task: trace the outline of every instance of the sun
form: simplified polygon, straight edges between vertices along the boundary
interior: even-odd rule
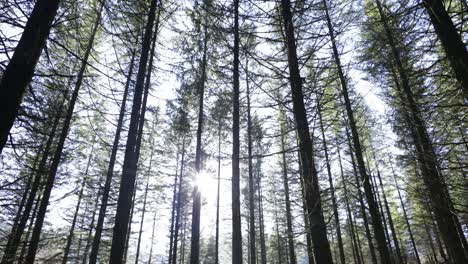
[[[200,173],[196,175],[194,180],[193,182],[194,186],[197,186],[202,196],[208,199],[215,198],[217,193],[217,180],[214,175],[208,173],[204,171],[201,171]]]

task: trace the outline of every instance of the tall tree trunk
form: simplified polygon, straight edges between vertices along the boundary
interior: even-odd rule
[[[177,196],[176,211],[175,227],[174,236],[173,246],[172,259],[172,263],[175,264],[177,263],[177,259],[178,237],[180,224],[179,222],[184,220],[185,219],[181,219],[182,201],[183,197],[183,180],[185,161],[185,145],[186,135],[184,135],[183,137],[182,146],[181,161],[180,174],[179,172],[180,177]],[[184,244],[185,242],[185,221],[184,224],[184,230],[183,228],[184,236]]]
[[[0,153],[1,153],[7,141],[10,130],[19,111],[23,95],[33,76],[34,70],[40,56],[41,52],[44,47],[59,6],[60,0],[41,0],[37,1],[29,18],[20,39],[8,64],[3,72],[0,84],[0,121]]]
[[[33,172],[34,178],[24,209],[16,225],[13,225],[12,229],[9,234],[6,246],[5,246],[1,264],[12,264],[15,260],[15,256],[25,229],[38,192],[42,186],[41,181],[46,171],[47,162],[50,155],[50,152],[53,145],[56,132],[59,125],[61,115],[64,105],[64,101],[62,101],[54,118],[53,124],[51,129],[40,160],[37,171]],[[34,211],[34,216],[37,214],[36,208],[40,202],[37,202]],[[35,217],[31,218],[31,223],[34,222]]]
[[[459,233],[460,225],[458,218],[453,209],[453,204],[451,200],[440,171],[438,161],[424,122],[422,119],[418,106],[411,88],[407,72],[404,67],[400,52],[398,48],[384,12],[380,0],[376,0],[377,7],[382,21],[388,43],[393,57],[393,61],[401,83],[401,88],[397,85],[397,93],[404,105],[404,109],[407,117],[405,121],[410,128],[416,150],[416,155],[420,168],[423,180],[429,192],[430,200],[441,235],[447,247],[448,254],[453,262],[458,263],[468,263],[468,253],[465,236]]]
[[[45,216],[50,196],[54,183],[59,164],[61,160],[64,144],[67,137],[74,110],[75,103],[76,103],[88,62],[94,42],[97,31],[99,27],[104,4],[101,3],[97,14],[87,46],[77,78],[73,92],[69,104],[56,149],[54,155],[48,177],[47,178],[41,203],[39,209],[34,229],[32,234],[30,247],[29,247],[27,256],[24,263],[31,264],[34,262],[39,242]]]
[[[253,173],[252,150],[252,124],[251,117],[250,96],[250,92],[248,70],[248,60],[246,57],[246,66],[245,64],[246,72],[247,101],[247,126],[248,148],[248,171],[249,189],[248,193],[249,197],[249,256],[249,264],[256,264],[256,239],[255,216],[255,202],[254,198],[255,194],[255,185]]]
[[[64,251],[63,257],[62,260],[62,264],[66,264],[68,260],[68,256],[70,251],[70,249],[74,236],[75,227],[82,199],[85,187],[87,183],[87,179],[89,170],[94,152],[94,142],[96,135],[93,138],[91,149],[90,153],[88,155],[88,159],[85,171],[83,175],[83,177],[81,185],[78,196],[78,200],[75,208],[75,212],[73,217],[72,222]]]
[[[131,240],[132,230],[133,218],[134,214],[135,202],[138,182],[136,178],[136,180],[135,187],[133,192],[131,206],[129,217],[128,227],[127,234],[125,238],[125,245],[123,255],[123,262],[126,263],[127,261],[129,245]]]
[[[184,264],[185,262],[185,249],[186,243],[185,243],[186,238],[186,234],[187,230],[186,229],[187,221],[187,217],[184,213],[183,226],[183,233],[181,243],[181,256],[179,264]],[[175,261],[177,259],[174,259],[174,263]],[[175,253],[177,253],[176,250]]]
[[[386,196],[378,164],[378,162],[375,156],[375,152],[374,151],[373,156],[374,161],[376,164],[377,176],[382,194],[383,199],[386,212],[387,212],[387,217],[391,231],[393,240],[399,263],[404,263],[403,257],[401,252],[399,243],[396,230],[394,224],[389,205]],[[421,264],[419,260],[419,256],[417,256],[418,262],[418,264]]]
[[[365,228],[367,241],[368,241],[369,250],[371,255],[372,262],[373,264],[377,264],[377,259],[374,246],[372,240],[370,229],[368,222],[367,214],[365,208],[366,208],[363,199],[361,188],[361,182],[359,179],[356,167],[356,164],[354,156],[351,142],[351,138],[347,126],[345,129],[346,133],[346,137],[350,153],[351,161],[353,170],[353,174],[355,177],[356,189],[357,187],[359,201],[360,205],[361,216],[362,216]]]
[[[302,89],[302,82],[298,63],[293,21],[292,17],[290,0],[281,0],[284,29],[286,35],[285,44],[287,48],[290,80],[293,104],[293,108],[299,140],[299,148],[301,153],[302,171],[304,178],[304,182],[307,208],[307,212],[309,219],[310,231],[313,243],[314,250],[315,262],[323,264],[333,263],[329,242],[327,238],[326,227],[323,215],[322,210],[317,174],[313,154],[313,146],[310,134]]]
[[[140,227],[137,245],[135,260],[135,264],[138,264],[140,252],[141,242],[143,230],[144,219],[146,211],[147,197],[149,186],[149,177],[147,177],[147,181],[145,189],[143,204],[142,215],[140,223]],[[151,165],[151,160],[150,163]]]
[[[140,110],[142,99],[142,95],[144,88],[144,82],[152,35],[154,21],[156,16],[157,0],[153,0],[149,11],[148,18],[142,45],[142,49],[135,88],[131,117],[128,135],[121,181],[117,206],[117,209],[110,256],[110,264],[118,264],[122,263],[125,244],[125,239],[127,234],[130,214],[130,209],[132,201],[132,196],[135,185],[138,155],[136,151],[137,145],[137,140],[138,128],[140,117]]]
[[[36,216],[40,204],[41,198],[41,194],[39,190],[39,195],[37,196],[30,220],[30,222],[28,226],[28,230],[24,239],[19,258],[17,263],[20,264],[22,264],[26,253],[27,251],[29,238],[32,232],[32,230],[34,226],[34,220]]]
[[[415,254],[416,258],[418,264],[421,264],[421,262],[413,234],[406,210],[406,208],[402,198],[399,186],[397,181],[395,172],[390,162],[390,165],[394,181],[397,191],[401,207],[405,221],[406,226],[409,234],[411,243]]]
[[[356,233],[355,227],[351,211],[348,192],[347,186],[347,182],[345,181],[343,168],[341,158],[340,149],[338,141],[338,139],[336,139],[336,147],[338,156],[338,160],[340,171],[341,178],[343,186],[345,202],[349,225],[350,235],[352,240],[353,248],[353,255],[355,255],[355,263],[359,264],[363,263],[362,254],[359,248],[359,244],[357,240]]]
[[[291,206],[289,186],[288,177],[288,173],[286,151],[286,121],[287,123],[285,112],[284,114],[284,109],[281,108],[280,113],[280,127],[281,141],[282,163],[283,181],[285,200],[286,211],[287,229],[288,244],[289,254],[289,264],[295,264],[297,263],[294,244],[294,233],[292,225]]]
[[[332,202],[332,205],[335,223],[338,243],[340,262],[342,264],[346,264],[342,236],[337,203],[336,201],[335,190],[333,182],[329,157],[328,152],[328,148],[325,135],[325,131],[323,123],[322,114],[322,110],[320,102],[320,99],[317,99],[317,111],[319,119],[320,131],[321,129],[322,142],[324,151],[326,166],[328,178],[330,189],[330,194]]]
[[[379,212],[377,203],[376,203],[365,165],[359,136],[354,117],[354,112],[349,98],[347,81],[345,77],[336,43],[335,34],[328,11],[327,1],[323,0],[324,7],[329,33],[331,40],[333,53],[341,85],[341,90],[345,105],[348,120],[351,131],[353,144],[359,173],[364,188],[364,192],[367,202],[379,253],[381,262],[383,264],[391,264],[391,259],[385,237],[384,228],[381,221],[381,217]]]
[[[240,42],[239,35],[239,0],[234,0],[234,45],[233,54],[234,58],[233,65],[233,127],[232,125],[233,133],[232,169],[232,264],[242,264],[242,243],[241,224],[240,201],[240,180],[239,155],[240,149],[239,126],[239,82],[239,46]]]
[[[217,172],[217,188],[216,209],[216,217],[215,244],[215,264],[219,264],[219,225],[220,203],[220,185],[221,163],[221,132],[222,126],[221,121],[220,119],[218,126],[218,154],[217,161],[218,165]]]
[[[260,172],[260,166],[257,166],[257,181],[258,201],[259,220],[260,236],[260,250],[261,262],[262,264],[266,264],[267,260],[266,247],[265,237],[264,224],[263,205],[263,201],[262,196],[263,198],[262,190]],[[259,161],[257,161],[257,164],[259,164]]]
[[[174,180],[173,193],[173,197],[171,214],[170,235],[169,249],[168,264],[172,264],[173,262],[172,256],[173,248],[174,233],[175,215],[176,210],[177,190],[178,177],[179,159],[179,146],[177,146],[176,163],[176,170]]]
[[[307,211],[307,204],[305,199],[306,197],[305,191],[306,191],[304,180],[304,176],[302,170],[301,153],[299,149],[297,152],[298,169],[299,175],[299,179],[301,186],[302,199],[302,204],[304,223],[304,227],[306,235],[306,247],[307,251],[308,261],[310,264],[314,264],[315,262],[313,252],[313,248],[311,235],[310,231],[311,231],[309,223],[309,217]],[[299,139],[298,134],[296,129],[296,137],[297,145],[299,145]]]
[[[201,68],[201,76],[200,85],[198,88],[199,103],[198,118],[197,137],[195,159],[195,177],[200,177],[202,166],[202,137],[204,117],[203,111],[204,107],[204,94],[206,79],[207,50],[208,37],[207,30],[208,27],[207,22],[207,14],[205,14],[203,41],[203,52]],[[198,186],[195,183],[193,192],[192,217],[191,240],[190,263],[193,264],[198,264],[200,255],[200,222],[201,200],[201,194]],[[206,3],[203,9],[207,9]]]
[[[94,204],[94,208],[92,212],[91,218],[91,222],[88,228],[88,233],[84,250],[81,264],[86,264],[88,257],[88,253],[90,249],[92,242],[92,237],[94,228],[94,224],[97,210],[99,205],[100,189],[97,196],[98,198]],[[101,182],[97,185],[101,186]]]
[[[464,43],[461,35],[457,31],[450,16],[444,7],[443,0],[423,0],[422,2],[429,16],[433,26],[444,49],[454,73],[457,79],[463,88],[465,94],[465,98],[468,98],[468,54],[465,43]]]
[[[102,197],[95,233],[93,239],[89,262],[89,264],[96,264],[101,240],[102,234],[108,203],[109,196],[111,188],[112,181],[117,154],[119,146],[120,137],[123,125],[126,107],[128,93],[131,80],[133,72],[135,57],[135,51],[132,51],[132,55],[131,59],[123,96],[118,120],[112,148],[107,171]]]

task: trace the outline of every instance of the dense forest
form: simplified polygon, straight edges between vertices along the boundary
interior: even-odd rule
[[[0,264],[62,263],[91,264],[102,263],[247,264],[403,264],[468,263],[468,50],[468,5],[466,0],[273,0],[198,0],[188,1],[166,0],[0,0]]]

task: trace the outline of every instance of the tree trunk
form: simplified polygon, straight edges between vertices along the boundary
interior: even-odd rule
[[[327,1],[323,0],[323,3],[328,27],[332,45],[333,53],[341,85],[343,98],[345,103],[345,107],[351,131],[354,150],[356,157],[358,171],[364,188],[364,192],[367,202],[374,232],[375,237],[380,255],[381,263],[384,264],[390,264],[391,260],[385,237],[384,228],[381,221],[381,217],[379,213],[378,206],[374,198],[374,196],[365,165],[359,136],[354,117],[354,114],[348,93],[348,88],[346,79],[342,67],[341,62],[336,43],[333,26],[328,12]]]
[[[317,111],[319,119],[320,131],[321,129],[322,142],[324,150],[325,159],[328,178],[330,189],[330,194],[332,202],[333,212],[335,223],[339,250],[340,262],[342,264],[346,264],[342,236],[337,204],[336,199],[335,192],[332,175],[331,170],[330,162],[328,153],[328,149],[325,135],[325,131],[322,118],[322,111],[320,101],[320,99],[317,99]]]
[[[264,222],[263,209],[262,190],[260,174],[260,168],[261,167],[257,166],[257,181],[258,201],[259,220],[260,236],[260,243],[261,263],[263,264],[267,264],[266,245],[265,239]],[[257,161],[258,165],[259,161]]]
[[[94,226],[95,218],[99,203],[98,204],[100,194],[98,192],[98,198],[95,202],[93,212],[91,216],[91,222],[89,226],[89,229],[84,250],[81,264],[86,264],[88,257],[88,253],[92,243],[91,239],[92,237]],[[99,186],[101,186],[101,183],[99,183]]]
[[[52,162],[48,177],[47,178],[41,203],[39,209],[34,229],[32,234],[30,246],[25,261],[26,264],[31,264],[34,262],[40,238],[40,236],[50,196],[54,183],[59,164],[61,160],[64,144],[67,137],[74,109],[75,104],[77,100],[90,54],[93,46],[96,34],[99,27],[103,8],[104,5],[101,3],[87,46],[80,69],[77,76],[77,80],[70,100],[65,118],[55,153]]]
[[[176,205],[177,195],[178,172],[179,162],[179,146],[177,146],[176,163],[176,170],[174,180],[173,193],[173,197],[171,215],[170,236],[169,249],[168,264],[172,264],[173,263],[172,254],[173,250],[174,230]]]
[[[179,222],[184,220],[185,219],[181,219],[182,201],[183,189],[183,177],[185,161],[185,143],[186,137],[184,134],[182,144],[181,162],[180,173],[179,172],[180,177],[178,189],[177,200],[176,215],[175,224],[174,239],[173,246],[172,259],[172,263],[175,264],[177,263],[177,257],[178,239],[179,229],[180,225]],[[183,228],[184,236],[184,243],[185,241],[185,221],[184,224],[184,230]]]
[[[368,241],[369,250],[371,255],[372,262],[373,264],[377,264],[377,258],[375,252],[374,246],[373,245],[372,238],[369,225],[368,222],[367,214],[365,208],[366,208],[363,199],[361,188],[361,182],[359,179],[357,171],[356,166],[355,160],[352,148],[351,141],[349,133],[347,126],[345,130],[346,132],[346,137],[350,153],[351,160],[353,171],[353,173],[355,177],[355,182],[357,187],[358,195],[360,206],[361,213],[363,220],[365,228],[367,241]]]
[[[11,58],[3,73],[0,83],[0,120],[0,153],[1,153],[7,141],[10,130],[19,111],[23,95],[34,74],[34,70],[40,56],[41,52],[44,47],[59,6],[60,0],[38,0],[25,26],[24,30]]]
[[[374,161],[376,164],[377,176],[382,194],[383,199],[386,212],[387,212],[387,217],[391,231],[393,240],[395,247],[399,263],[404,263],[403,257],[401,252],[399,243],[396,231],[388,202],[386,196],[380,172],[378,165],[378,162],[375,156],[375,153],[373,153],[373,157]],[[418,264],[421,264],[417,252],[416,253],[418,261]]]
[[[341,159],[340,148],[337,140],[336,148],[337,148],[338,159],[340,171],[341,178],[343,186],[345,202],[349,225],[350,235],[352,240],[353,248],[353,253],[355,260],[356,263],[359,264],[363,263],[362,254],[359,248],[359,244],[357,240],[355,227],[351,211],[348,192],[347,188],[347,184],[344,177],[344,173]]]
[[[401,195],[400,190],[393,167],[390,162],[390,165],[395,185],[399,198],[399,199],[401,206],[402,211],[403,209],[403,214],[408,232],[410,237],[410,239],[416,258],[418,264],[421,264],[421,262],[413,234],[409,221],[405,206]]]
[[[200,177],[202,166],[202,137],[204,117],[203,111],[204,107],[204,94],[206,79],[207,50],[208,37],[207,30],[208,26],[207,15],[205,13],[203,41],[203,54],[201,68],[201,76],[200,85],[198,88],[199,103],[198,118],[197,137],[195,159],[195,177]],[[192,225],[191,232],[191,241],[190,264],[199,264],[200,246],[200,222],[201,200],[201,194],[198,187],[195,183],[193,191]],[[204,9],[208,8],[204,3]]]
[[[246,77],[247,99],[247,125],[248,147],[248,165],[249,195],[249,258],[249,264],[256,264],[256,239],[255,216],[255,202],[254,198],[255,194],[255,186],[253,173],[252,150],[252,123],[251,119],[250,96],[250,92],[248,70],[248,59],[246,59],[246,66],[245,64],[246,72]]]
[[[443,47],[455,75],[455,76],[463,88],[465,94],[465,98],[468,98],[468,54],[465,43],[464,43],[461,35],[459,34],[443,4],[443,0],[422,0],[423,4],[429,16],[433,26]]]
[[[96,229],[93,239],[91,251],[90,256],[89,264],[96,264],[100,245],[104,222],[107,210],[108,202],[116,160],[117,153],[119,148],[120,137],[123,125],[126,107],[127,98],[131,79],[133,72],[135,56],[135,52],[133,50],[128,74],[125,86],[118,120],[111,153],[106,176],[98,218]]]
[[[221,163],[221,126],[221,121],[219,121],[218,128],[218,154],[217,161],[218,165],[217,172],[217,193],[216,214],[216,218],[215,249],[215,264],[219,264],[219,228],[220,198],[220,185]]]
[[[64,254],[62,260],[62,264],[66,264],[68,260],[68,256],[70,251],[70,249],[74,236],[75,227],[82,199],[84,191],[87,181],[88,174],[94,152],[94,142],[96,135],[93,138],[91,149],[90,153],[88,155],[88,159],[85,171],[83,175],[82,183],[80,189],[78,197],[78,200],[75,208],[75,212],[73,217],[72,222],[64,251]]]
[[[286,211],[287,229],[288,244],[289,254],[289,264],[295,264],[297,263],[294,244],[294,233],[292,225],[291,206],[290,198],[289,193],[290,193],[289,189],[288,174],[287,162],[286,151],[286,117],[283,109],[280,109],[280,127],[281,141],[282,163],[283,181],[285,200]]]
[[[138,239],[136,253],[135,260],[135,264],[138,264],[139,258],[140,253],[141,241],[143,230],[144,219],[146,210],[147,198],[148,191],[149,187],[149,177],[147,177],[147,181],[145,189],[143,204],[142,217],[141,217],[139,234]],[[151,161],[150,159],[150,163],[151,165]]]
[[[22,213],[17,225],[13,225],[12,229],[8,237],[7,243],[4,250],[1,264],[12,264],[15,260],[15,256],[25,229],[39,189],[41,188],[41,181],[46,170],[47,161],[49,157],[52,146],[59,123],[62,111],[65,103],[62,101],[58,110],[54,118],[53,124],[42,154],[37,171],[33,173],[34,177],[28,197]],[[38,201],[34,210],[34,216],[37,214],[36,210],[39,203]],[[35,217],[32,217],[30,222],[34,221]]]
[[[156,14],[157,0],[153,0],[149,11],[147,24],[145,30],[140,61],[135,88],[134,97],[130,122],[122,174],[122,178],[119,190],[119,195],[117,205],[117,209],[110,256],[110,264],[118,264],[122,263],[125,244],[125,239],[127,234],[130,214],[130,209],[132,201],[132,196],[135,185],[138,155],[136,151],[138,128],[140,118],[139,114],[142,100],[142,95],[144,88],[144,82],[150,47],[154,22]]]
[[[239,117],[240,113],[239,108],[239,46],[240,42],[239,35],[239,0],[234,0],[234,45],[233,54],[234,58],[233,65],[233,124],[232,128],[233,132],[232,170],[232,264],[242,264],[242,243],[241,224],[240,201],[240,182],[239,153],[240,149],[239,128]]]
[[[28,226],[28,230],[26,234],[26,237],[24,238],[22,247],[18,261],[18,264],[22,264],[28,247],[28,243],[30,235],[31,235],[34,224],[34,220],[36,216],[39,206],[41,199],[41,193],[38,194],[32,213],[30,220],[30,222]]]
[[[320,193],[318,183],[317,172],[315,166],[313,154],[313,146],[310,134],[302,89],[302,84],[298,62],[296,48],[296,42],[294,34],[294,28],[291,10],[291,4],[289,0],[281,0],[284,29],[286,34],[285,46],[286,44],[288,55],[288,62],[294,114],[300,143],[299,148],[301,153],[302,171],[304,178],[304,182],[306,198],[307,212],[309,219],[310,231],[313,242],[315,262],[323,264],[333,263],[329,242],[327,238],[326,227],[322,212]]]
[[[433,209],[437,224],[447,248],[448,255],[454,263],[468,263],[468,258],[467,245],[465,237],[459,233],[460,225],[457,215],[453,213],[453,205],[439,168],[439,164],[425,125],[414,97],[407,74],[402,61],[400,52],[397,46],[392,32],[389,26],[382,7],[380,0],[376,0],[377,6],[391,51],[398,76],[401,81],[401,87],[397,85],[397,93],[403,103],[407,124],[411,131],[416,150],[416,155],[420,168],[423,180],[429,192],[430,201]]]

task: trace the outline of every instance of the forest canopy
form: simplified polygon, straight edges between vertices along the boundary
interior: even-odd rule
[[[468,3],[464,0],[309,0],[305,1],[215,0],[178,1],[174,0],[2,0],[0,10],[0,264],[67,263],[94,264],[98,263],[239,264],[347,264],[407,264],[468,264],[468,121]]]

